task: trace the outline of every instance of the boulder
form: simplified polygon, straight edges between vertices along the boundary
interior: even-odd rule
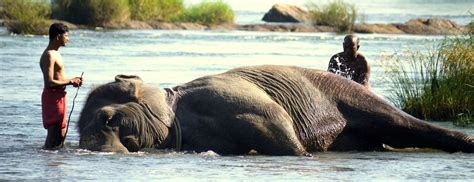
[[[177,27],[179,27],[179,29],[184,30],[203,30],[207,29],[207,26],[197,23],[189,23],[183,22],[185,23],[176,23]]]
[[[402,34],[404,33],[409,34],[432,35],[455,35],[464,33],[468,31],[468,26],[460,26],[450,20],[433,18],[425,19],[418,18],[420,19],[413,19],[403,24],[399,23],[385,24],[367,24],[363,23],[361,24],[357,24],[354,29],[355,32],[364,33],[375,33],[398,34]]]
[[[218,31],[224,31],[233,30],[237,29],[238,25],[234,23],[222,23],[224,24],[213,25],[208,27],[209,30]]]
[[[163,22],[151,21],[147,23],[154,29],[171,30],[204,30],[208,27],[203,25],[195,23],[171,23]]]
[[[106,23],[101,27],[112,29],[152,29],[152,28],[148,23],[140,21],[136,21],[132,20],[133,21],[120,22],[116,22]]]
[[[414,19],[410,20],[404,24],[394,24],[397,28],[404,32],[408,34],[432,34],[430,35],[439,34],[459,34],[463,32],[464,31],[463,27],[462,27],[451,21],[450,20],[434,18],[430,18],[426,19],[418,18],[419,19]]]
[[[309,13],[301,8],[297,6],[292,5],[276,4],[263,16],[262,20],[268,22],[290,22],[295,23],[310,22],[309,15]]]
[[[396,27],[395,25],[391,24],[371,24],[361,23],[363,24],[359,24],[355,25],[354,30],[355,32],[362,33],[375,33],[394,34],[403,34],[404,32]]]
[[[171,23],[161,22],[153,21],[149,21],[151,22],[148,22],[150,26],[154,29],[169,30],[176,29],[178,28],[174,25],[176,24]]]
[[[152,28],[149,24],[145,22],[132,20],[133,21],[129,21],[124,24],[129,28],[134,29],[152,29]]]
[[[301,23],[268,23],[266,24],[254,24],[242,25],[238,27],[239,30],[250,31],[254,31],[273,32],[332,32],[336,30],[332,27],[324,26],[313,26],[309,24]]]

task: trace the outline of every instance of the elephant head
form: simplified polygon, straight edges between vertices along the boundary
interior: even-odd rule
[[[165,94],[160,90],[146,86],[138,76],[117,75],[114,82],[99,86],[91,91],[88,97],[78,123],[78,130],[80,134],[80,147],[94,151],[117,152],[135,152],[142,148],[156,148],[167,147],[170,143],[172,139],[168,135],[174,119],[174,115],[167,103]]]

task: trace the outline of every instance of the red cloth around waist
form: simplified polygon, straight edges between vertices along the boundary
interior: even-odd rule
[[[45,88],[44,90],[43,88],[42,99],[42,111],[43,125],[46,130],[49,126],[56,124],[60,124],[61,128],[65,128],[66,126],[66,93],[64,90],[60,89],[49,89]]]

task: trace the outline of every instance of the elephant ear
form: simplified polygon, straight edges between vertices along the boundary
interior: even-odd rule
[[[139,77],[134,75],[117,75],[115,78],[116,83],[120,84],[120,88],[135,99],[135,101],[145,106],[148,112],[168,127],[171,127],[173,123],[174,115],[171,110],[165,99],[165,94],[160,90],[152,88],[143,84],[143,80]]]
[[[122,90],[127,93],[127,95],[131,96],[135,101],[140,102],[143,98],[142,93],[142,89],[143,81],[139,76],[133,75],[116,75],[115,78],[115,82],[119,84],[121,89]]]
[[[138,81],[142,83],[143,81],[139,76],[135,75],[124,75],[120,74],[115,76],[115,81],[118,82],[133,81]]]
[[[171,127],[174,121],[174,114],[171,107],[170,106],[167,101],[167,99],[166,92],[158,88],[145,85],[143,87],[143,99],[141,103],[141,104],[145,105],[148,111],[160,121],[168,127]]]

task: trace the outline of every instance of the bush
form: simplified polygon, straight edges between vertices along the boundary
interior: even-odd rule
[[[392,93],[390,100],[403,110],[419,118],[435,120],[454,120],[456,124],[466,125],[474,122],[474,39],[472,33],[466,37],[447,39],[441,43],[435,51],[431,51],[427,54],[424,54],[420,51],[415,51],[409,52],[408,60],[401,56],[396,57],[396,60],[388,67],[390,71],[386,72],[393,82]],[[408,62],[408,66],[402,66],[407,64]]]
[[[221,1],[212,2],[206,1],[187,8],[181,15],[174,19],[174,21],[185,22],[192,22],[207,25],[215,25],[223,23],[234,22],[234,13],[230,6],[225,3]]]
[[[53,18],[56,18],[69,21],[74,23],[97,26],[101,26],[108,23],[119,23],[130,19],[130,12],[129,7],[128,0],[52,0],[53,8]]]
[[[148,20],[169,21],[174,17],[181,13],[184,9],[184,5],[182,0],[130,0],[131,18],[135,20],[148,21]]]
[[[0,5],[4,7],[3,17],[5,20],[5,24],[8,30],[8,31],[19,34],[48,34],[48,30],[50,23],[48,19],[51,13],[51,9],[47,3],[42,1],[20,0],[0,0]]]
[[[328,4],[321,6],[315,5],[317,4],[311,2],[306,5],[310,14],[310,18],[312,22],[316,25],[322,25],[329,26],[337,28],[338,32],[342,33],[343,32],[352,31],[356,20],[357,14],[356,10],[355,5],[346,3],[341,0],[334,0]]]

